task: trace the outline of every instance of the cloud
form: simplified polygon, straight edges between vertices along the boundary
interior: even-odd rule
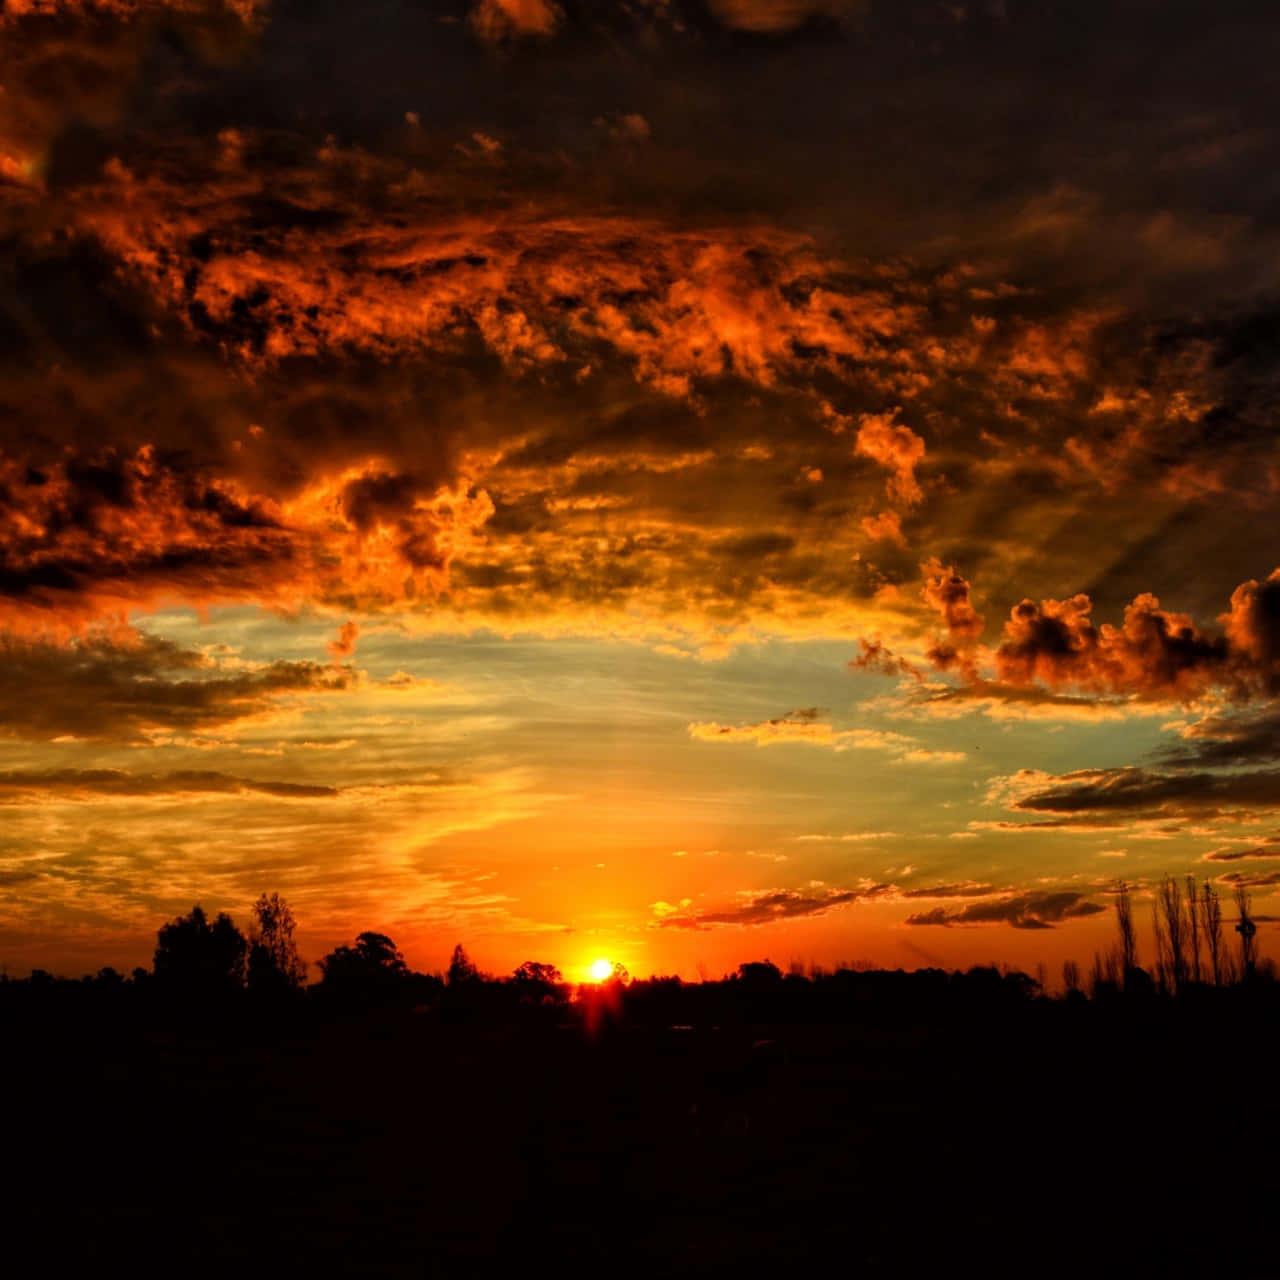
[[[872,541],[887,541],[902,547],[906,547],[906,539],[902,532],[900,518],[896,512],[884,511],[874,516],[864,517],[861,521],[861,528]]]
[[[847,665],[851,670],[866,670],[889,676],[910,676],[918,682],[923,679],[922,673],[914,664],[890,651],[878,637],[859,639],[859,645],[862,651],[859,657],[850,660]]]
[[[1218,768],[1280,760],[1280,711],[1267,708],[1257,712],[1230,714],[1213,712],[1191,722],[1177,725],[1181,742],[1159,749],[1154,756],[1160,763],[1172,766]]]
[[[471,25],[482,39],[495,44],[514,37],[547,36],[553,33],[563,17],[563,11],[551,0],[480,0],[470,15]]]
[[[920,598],[943,618],[948,634],[960,644],[969,644],[980,638],[984,625],[984,618],[974,608],[971,601],[971,584],[952,567],[945,567],[934,557],[920,566],[925,579]]]
[[[0,635],[0,736],[29,741],[52,741],[65,738],[102,742],[146,742],[162,736],[187,736],[235,726],[278,713],[302,698],[353,688],[356,679],[350,670],[312,662],[279,660],[246,670],[146,634],[131,638],[90,637],[63,646]]]
[[[1280,884],[1280,870],[1264,872],[1230,872],[1219,878],[1221,882],[1235,886],[1246,888],[1259,888]]]
[[[356,622],[349,620],[340,625],[336,638],[326,644],[326,649],[331,655],[335,664],[354,655],[359,634],[359,627]]]
[[[1008,924],[1017,929],[1034,930],[1050,928],[1063,921],[1095,915],[1106,910],[1103,906],[1089,901],[1079,891],[1034,891],[986,902],[971,903],[956,911],[950,911],[941,907],[907,917],[905,924],[938,926]]]
[[[1206,771],[1162,772],[1135,767],[1112,768],[1074,771],[1055,777],[1049,785],[1036,786],[1013,801],[1013,808],[1026,811],[1071,814],[1166,814],[1215,813],[1247,806],[1257,809],[1268,809],[1280,805],[1280,771],[1268,770],[1221,774]]]
[[[698,741],[728,743],[752,743],[757,746],[768,746],[783,743],[802,743],[830,747],[836,750],[859,749],[903,750],[914,741],[903,735],[885,731],[862,729],[838,730],[832,725],[818,718],[822,713],[816,708],[809,708],[765,721],[738,725],[723,725],[716,722],[694,722],[687,727],[691,737]]]
[[[1012,610],[994,659],[1000,678],[1012,684],[1038,683],[1051,688],[1070,687],[1108,693],[1118,692],[1182,698],[1194,697],[1224,675],[1228,649],[1221,638],[1204,635],[1187,615],[1163,611],[1156,596],[1144,592],[1127,607],[1120,628],[1104,623],[1100,629],[1091,622],[1092,601],[1083,593],[1066,600],[1023,601]]]
[[[148,445],[129,455],[109,449],[39,465],[0,457],[0,625],[39,632],[82,628],[100,617],[176,599],[203,605],[239,601],[296,605],[308,599],[360,598],[366,607],[442,585],[454,550],[493,510],[486,496],[437,488],[429,479],[362,466],[319,478],[285,503],[248,491],[235,479],[201,475],[167,460]]]
[[[964,881],[916,888],[902,891],[900,896],[905,899],[938,899],[962,897],[987,897],[996,891],[993,885],[969,881]]]
[[[781,34],[792,30],[815,17],[838,19],[853,13],[861,6],[862,0],[708,0],[712,12],[725,26],[762,34]]]
[[[890,496],[907,506],[914,506],[922,500],[923,495],[915,475],[915,469],[925,456],[925,441],[908,427],[896,421],[897,410],[886,414],[862,416],[855,441],[857,452],[879,463],[892,473],[887,485]],[[896,537],[901,538],[896,517],[890,517]]]
[[[58,801],[80,801],[104,798],[175,798],[208,795],[216,796],[258,794],[283,799],[314,799],[337,797],[340,793],[339,788],[322,785],[251,779],[215,771],[174,771],[159,774],[137,773],[115,769],[63,769],[46,771],[0,771],[0,805],[17,805]]]
[[[1272,846],[1257,846],[1240,849],[1225,847],[1213,850],[1203,855],[1201,860],[1209,862],[1233,862],[1247,860],[1267,860],[1280,859],[1280,847]]]
[[[1092,599],[1083,592],[1066,599],[1023,600],[1011,609],[999,646],[991,653],[973,648],[982,620],[971,612],[968,582],[933,559],[925,567],[924,599],[945,618],[950,634],[960,636],[958,644],[939,642],[928,654],[935,667],[958,670],[965,684],[930,692],[916,700],[943,714],[948,703],[981,703],[987,714],[1006,718],[1045,709],[1089,718],[1131,714],[1143,699],[1191,701],[1215,689],[1236,702],[1271,697],[1280,687],[1280,569],[1262,583],[1251,579],[1232,591],[1230,609],[1219,618],[1223,634],[1202,629],[1189,615],[1163,609],[1156,595],[1142,592],[1125,608],[1122,625],[1094,624]],[[1169,762],[1233,763],[1276,756],[1274,716],[1263,715],[1240,721],[1214,714],[1183,732],[1186,739],[1202,739],[1192,746],[1160,753]],[[984,679],[977,669],[989,659],[999,679]]]
[[[797,918],[817,916],[858,901],[878,897],[889,891],[890,885],[869,885],[859,889],[812,888],[807,890],[778,890],[743,891],[735,905],[721,910],[699,910],[686,898],[677,909],[662,901],[652,906],[655,927],[698,930],[719,926],[759,926]]]
[[[927,685],[902,702],[897,714],[909,716],[944,719],[963,717],[976,712],[998,721],[1036,719],[1090,722],[1128,719],[1136,715],[1166,715],[1167,708],[1138,701],[1131,697],[1078,695],[1052,691],[1036,685],[1020,685],[982,679],[975,676],[971,683],[960,685]]]
[[[866,729],[838,729],[818,717],[823,713],[817,708],[809,708],[765,721],[736,725],[726,725],[715,722],[695,722],[688,725],[688,733],[697,741],[734,744],[751,743],[759,747],[790,743],[803,743],[830,748],[838,752],[854,749],[891,751],[898,760],[911,763],[949,763],[966,758],[963,752],[925,749],[915,745],[916,739],[890,731]]]

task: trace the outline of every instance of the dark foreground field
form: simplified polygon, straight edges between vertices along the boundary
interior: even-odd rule
[[[829,1274],[964,1272],[1222,1273],[1240,1263],[1273,1269],[1277,1105],[1272,1017],[1223,1000],[1203,1010],[1163,1003],[1138,1009],[1037,1000],[1001,1009],[779,1023],[740,1021],[719,1028],[617,1025],[594,1037],[563,1014],[471,1026],[398,1010],[363,1016],[263,1015],[167,1027],[10,1020],[4,1048],[7,1254],[32,1242],[43,1275],[116,1262],[134,1276],[235,1271],[241,1274],[459,1275],[540,1268],[677,1273],[791,1269]]]

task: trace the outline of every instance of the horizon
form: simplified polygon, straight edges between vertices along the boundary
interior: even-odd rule
[[[1063,14],[1023,0],[653,0],[380,0],[354,9],[294,0],[21,0],[0,15],[0,968],[72,974],[149,965],[158,927],[199,905],[243,922],[260,892],[288,900],[309,965],[366,929],[391,936],[413,970],[439,972],[456,943],[494,975],[535,959],[575,974],[600,959],[693,982],[767,956],[782,969],[1007,967],[1050,976],[1114,946],[1116,883],[1132,893],[1141,961],[1156,951],[1151,915],[1163,876],[1213,882],[1232,925],[1232,892],[1248,891],[1264,960],[1280,927],[1280,549],[1268,535],[1280,488],[1275,442],[1280,281],[1273,11],[1260,3],[1079,3]]]

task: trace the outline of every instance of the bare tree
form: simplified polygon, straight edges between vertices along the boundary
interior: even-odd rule
[[[1155,951],[1155,975],[1157,984],[1162,991],[1169,991],[1172,987],[1172,968],[1169,950],[1169,943],[1162,916],[1158,899],[1154,899],[1152,905],[1152,920]]]
[[[1090,994],[1094,1000],[1098,999],[1101,991],[1105,987],[1106,981],[1103,958],[1100,951],[1094,950],[1090,977]]]
[[[1200,925],[1197,907],[1197,891],[1194,874],[1186,877],[1187,899],[1189,958],[1192,981],[1198,985],[1202,981],[1200,947]]]
[[[1080,973],[1078,963],[1073,959],[1068,959],[1063,962],[1062,972],[1066,995],[1074,995],[1080,992]]]
[[[1204,936],[1214,986],[1221,985],[1223,980],[1222,916],[1221,905],[1217,891],[1210,881],[1203,881],[1199,902],[1200,930]]]
[[[1162,922],[1168,986],[1175,993],[1184,987],[1187,975],[1187,929],[1183,911],[1181,887],[1175,878],[1167,875],[1162,878],[1157,894],[1156,909],[1158,936]]]
[[[290,905],[277,893],[263,893],[252,907],[253,919],[249,930],[248,979],[250,987],[259,990],[287,991],[300,989],[306,981],[306,965],[299,955],[294,938],[296,924]]]
[[[1121,969],[1126,980],[1130,970],[1137,966],[1136,935],[1133,922],[1131,901],[1126,883],[1122,880],[1117,884],[1116,907],[1117,922],[1120,935]]]
[[[1251,916],[1251,894],[1244,884],[1236,884],[1233,891],[1233,899],[1239,913],[1239,921],[1236,926],[1236,931],[1240,934],[1241,947],[1242,978],[1247,981],[1254,976],[1256,957],[1256,925]]]

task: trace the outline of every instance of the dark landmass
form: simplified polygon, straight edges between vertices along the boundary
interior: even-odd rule
[[[758,964],[721,983],[613,982],[579,991],[467,976],[403,981],[358,998],[352,989],[186,991],[146,973],[73,982],[41,978],[0,984],[9,1256],[30,1244],[46,1275],[111,1262],[138,1276],[196,1273],[446,1276],[544,1268],[687,1274],[821,1268],[854,1275],[948,1271],[1224,1274],[1227,1268],[1270,1265],[1279,1108],[1274,1087],[1280,988],[1262,976],[1224,988],[1185,981],[1176,996],[1142,977],[1048,1000],[1025,974],[844,972],[801,978]]]

